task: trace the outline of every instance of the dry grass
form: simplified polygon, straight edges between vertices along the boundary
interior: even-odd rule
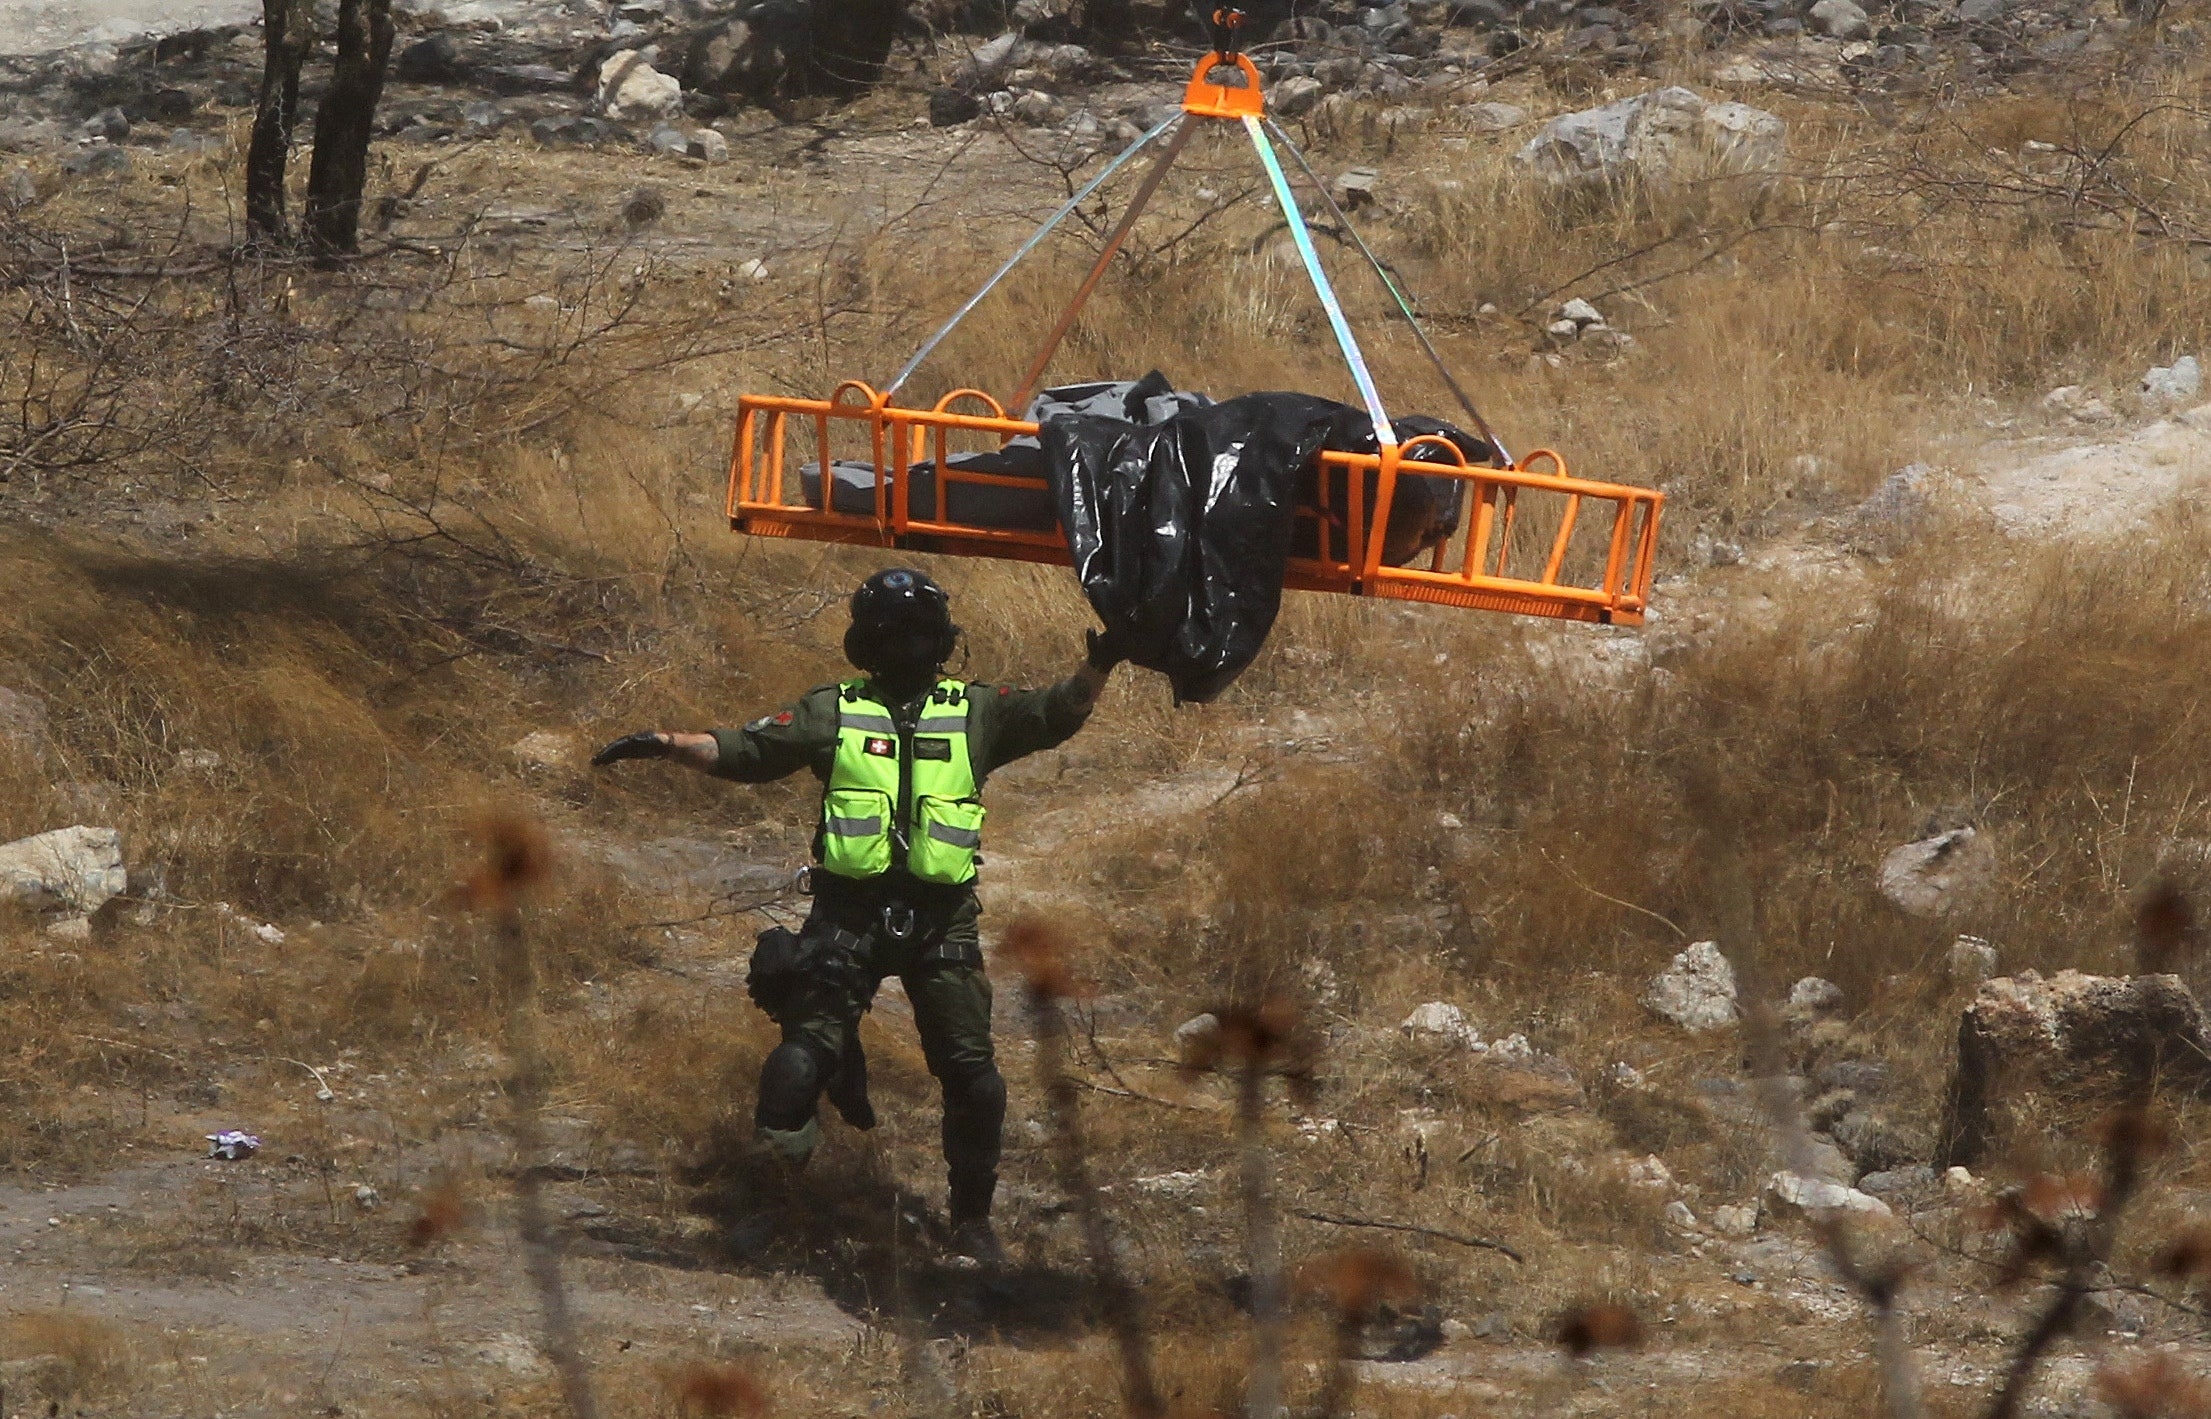
[[[20,1363],[29,1388],[53,1405],[70,1400],[93,1400],[128,1387],[137,1358],[127,1337],[114,1326],[93,1316],[61,1310],[29,1310],[12,1313],[0,1331],[0,1344],[4,1344],[9,1358]]]
[[[1470,627],[1471,645],[1345,705],[1336,728],[1354,726],[1349,763],[1288,766],[1226,800],[1172,841],[1149,828],[1099,874],[1122,885],[1132,907],[1122,979],[1156,989],[1177,978],[1193,996],[1233,985],[1289,986],[1312,961],[1327,962],[1356,1006],[1418,945],[1444,967],[1531,986],[1601,972],[1638,976],[1687,939],[1713,936],[1726,922],[1714,852],[1737,855],[1756,880],[1773,975],[1828,974],[1861,1003],[1925,979],[1932,953],[1960,927],[1904,918],[1870,889],[1880,855],[1935,824],[1976,823],[2001,846],[2003,887],[1971,917],[2015,965],[2120,967],[2137,897],[2158,879],[2201,887],[2190,846],[2204,834],[2200,768],[2210,750],[2191,712],[2211,631],[2201,572],[2206,534],[2182,513],[2159,546],[2053,551],[1990,573],[1991,552],[1967,535],[1937,539],[1881,574],[1865,607],[1777,584],[1782,611],[1670,644],[1664,632],[1608,663],[1531,635],[1516,653]],[[1204,983],[1191,982],[1183,943],[1202,939]],[[1395,738],[1367,747],[1393,718]]]

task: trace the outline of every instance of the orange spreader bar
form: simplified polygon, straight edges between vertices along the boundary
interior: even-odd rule
[[[1575,479],[1555,452],[1537,450],[1506,469],[1469,465],[1448,441],[1426,436],[1372,455],[1323,451],[1315,506],[1301,508],[1285,586],[1618,625],[1641,624],[1648,600],[1662,495],[1655,490]],[[748,534],[1064,565],[1072,562],[1061,531],[990,527],[948,520],[953,484],[1042,490],[1040,480],[961,470],[950,465],[952,435],[995,436],[999,444],[1039,432],[979,390],[957,390],[928,409],[898,408],[863,382],[847,380],[825,400],[742,396],[725,509],[734,529]],[[1470,485],[1471,511],[1456,536],[1408,568],[1383,562],[1385,535],[1399,475],[1448,478]],[[872,513],[838,511],[833,505],[832,448],[854,450],[863,443],[875,472]],[[934,464],[935,517],[913,516],[909,469],[926,459]],[[803,496],[800,467],[816,467],[816,503]],[[955,412],[971,402],[988,412]]]

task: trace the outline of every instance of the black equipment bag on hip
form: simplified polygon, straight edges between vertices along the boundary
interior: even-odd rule
[[[862,964],[867,942],[849,932],[809,922],[803,934],[778,925],[759,933],[746,973],[747,994],[764,1013],[780,1023],[784,1013],[808,984],[836,986],[857,995],[862,985]]]

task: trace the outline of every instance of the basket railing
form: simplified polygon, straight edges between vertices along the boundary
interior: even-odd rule
[[[1298,509],[1285,586],[1618,624],[1640,624],[1648,601],[1662,495],[1655,490],[1575,478],[1557,453],[1539,449],[1506,468],[1467,463],[1457,446],[1438,435],[1422,435],[1372,454],[1324,450],[1318,457],[1316,497]],[[1038,424],[1012,417],[983,390],[957,389],[926,409],[895,406],[865,383],[846,380],[825,400],[749,395],[741,399],[725,509],[734,529],[764,535],[1064,564],[1070,556],[1058,529],[991,527],[952,519],[953,490],[958,486],[1037,489],[1038,480],[955,466],[954,439],[1007,441],[1038,435]],[[1389,565],[1384,552],[1400,478],[1445,478],[1462,484],[1459,531],[1410,566]],[[862,435],[874,473],[871,513],[841,511],[834,505],[835,450],[859,443]],[[918,516],[913,506],[914,466],[927,460],[934,475],[933,506]],[[789,455],[809,451],[818,470],[816,501],[806,501]]]

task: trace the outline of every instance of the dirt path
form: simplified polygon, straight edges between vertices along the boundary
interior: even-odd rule
[[[280,1157],[233,1163],[179,1159],[128,1168],[81,1186],[0,1186],[0,1246],[9,1249],[0,1312],[71,1320],[81,1335],[114,1325],[130,1351],[110,1383],[128,1383],[134,1406],[218,1408],[230,1413],[298,1413],[303,1401],[323,1412],[388,1413],[489,1396],[550,1374],[532,1338],[538,1331],[532,1296],[514,1247],[496,1233],[478,1234],[423,1260],[396,1264],[242,1247],[210,1249],[193,1241],[226,1206],[252,1219],[293,1171]],[[818,1291],[756,1276],[642,1264],[586,1242],[568,1267],[574,1307],[600,1364],[646,1365],[742,1342],[754,1346],[850,1346],[867,1330]],[[572,1221],[603,1211],[572,1187],[557,1199]]]
[[[2009,534],[2028,537],[2104,537],[2144,528],[2156,513],[2184,495],[2211,487],[2211,403],[2098,441],[2053,448],[2001,443],[1981,449],[1967,469],[1999,526]]]

